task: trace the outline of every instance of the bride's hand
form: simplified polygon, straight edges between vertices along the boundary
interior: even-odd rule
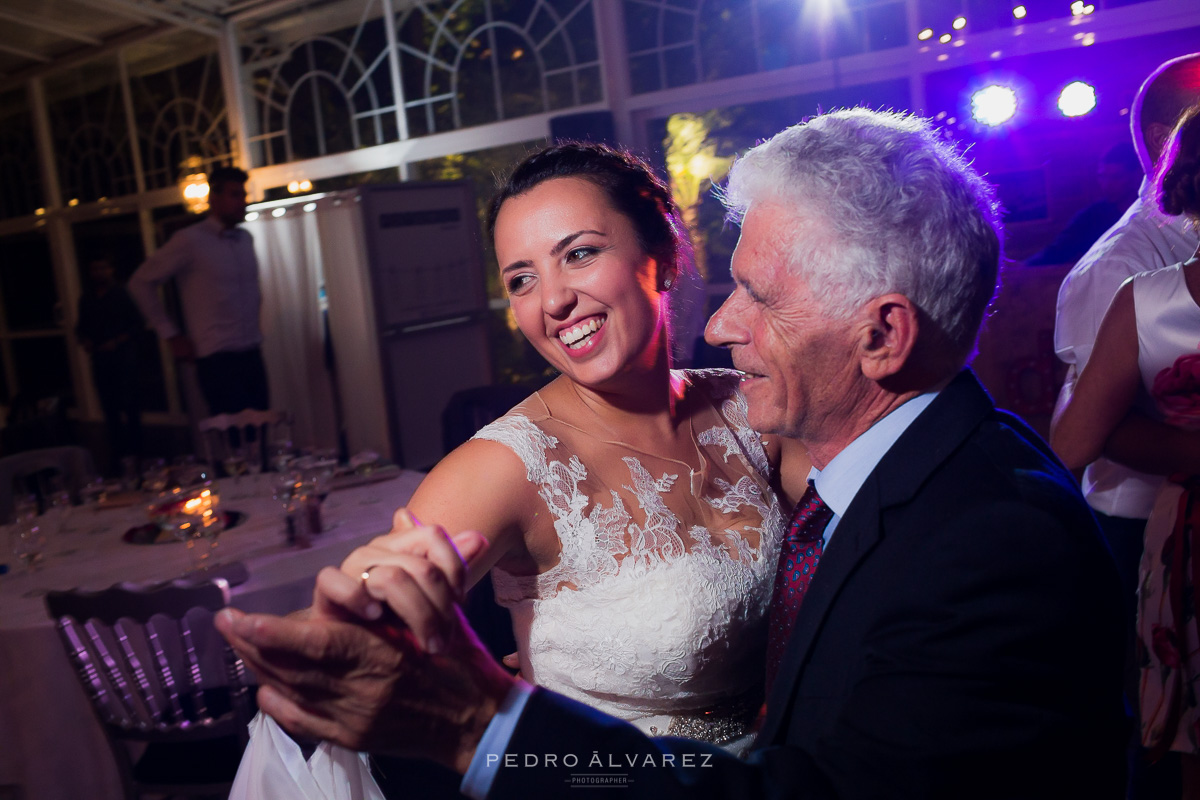
[[[427,649],[440,638],[439,633],[451,620],[467,586],[467,571],[464,560],[474,558],[487,544],[485,537],[473,532],[462,532],[451,539],[440,526],[423,526],[403,507],[394,514],[392,532],[354,551],[343,563],[341,569],[326,568],[318,575],[313,604],[314,612],[328,617],[374,621],[383,617],[383,602],[397,612]]]

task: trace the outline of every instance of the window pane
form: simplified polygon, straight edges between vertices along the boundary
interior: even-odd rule
[[[31,114],[28,107],[25,90],[15,90],[0,94],[0,220],[33,213],[43,203]]]
[[[1,247],[6,257],[0,260],[0,289],[2,293],[7,326],[10,331],[46,330],[59,328],[61,324],[61,309],[57,307],[58,299],[48,241],[42,229],[3,237]]]
[[[131,194],[136,191],[129,137],[120,88],[115,53],[89,61],[84,67],[54,73],[46,78],[45,84],[51,131],[59,172],[59,179],[64,199],[85,202]]]

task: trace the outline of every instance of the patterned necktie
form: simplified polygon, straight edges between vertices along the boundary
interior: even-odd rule
[[[789,529],[782,543],[770,609],[767,654],[767,686],[768,692],[774,681],[801,604],[811,582],[823,550],[823,533],[833,516],[833,511],[826,505],[817,492],[814,484],[810,479],[807,489],[794,510]]]

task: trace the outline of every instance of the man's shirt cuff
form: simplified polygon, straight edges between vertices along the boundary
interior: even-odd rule
[[[489,793],[518,722],[533,691],[533,686],[519,679],[507,695],[499,710],[487,727],[478,745],[474,756],[460,786],[461,793],[475,800],[484,800]]]

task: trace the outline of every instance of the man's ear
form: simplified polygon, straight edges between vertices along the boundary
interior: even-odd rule
[[[1172,126],[1157,122],[1152,122],[1144,125],[1146,148],[1154,165],[1156,166],[1172,130]]]
[[[897,374],[909,363],[916,345],[919,328],[919,313],[915,304],[903,294],[893,293],[875,298],[865,304],[863,321],[860,331],[859,354],[862,374],[868,379],[878,382]]]

